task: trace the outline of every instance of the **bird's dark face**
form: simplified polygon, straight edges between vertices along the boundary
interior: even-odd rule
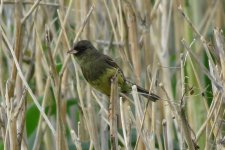
[[[79,41],[73,45],[72,49],[67,52],[67,53],[77,55],[84,53],[86,50],[93,47],[90,41],[86,40],[83,40]]]

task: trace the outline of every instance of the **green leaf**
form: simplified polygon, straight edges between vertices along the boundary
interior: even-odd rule
[[[61,70],[62,68],[62,66],[63,66],[61,62],[60,63],[56,63],[56,68],[58,74]]]
[[[0,150],[3,150],[4,149],[4,145],[3,140],[0,140]]]
[[[40,114],[40,113],[35,104],[31,104],[31,105],[28,109],[26,113],[26,123],[27,133],[28,137],[33,133],[37,126]]]

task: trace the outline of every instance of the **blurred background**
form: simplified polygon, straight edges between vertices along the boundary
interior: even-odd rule
[[[225,0],[219,0],[93,0],[66,0],[62,1],[44,0],[33,1],[29,0],[1,0],[0,5],[0,116],[0,149],[48,150],[57,149],[100,149],[104,150],[111,149],[196,149],[225,149],[225,143],[225,63],[225,44],[224,40],[225,20]],[[118,126],[112,128],[109,104],[109,98],[90,87],[84,78],[76,61],[67,52],[75,42],[84,39],[90,40],[99,51],[112,57],[120,66],[129,80],[160,96],[162,99],[154,103],[137,95],[135,88],[128,98],[115,97],[118,104],[112,108],[116,113]]]

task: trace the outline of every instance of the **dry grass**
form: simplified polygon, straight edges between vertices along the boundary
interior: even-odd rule
[[[76,0],[52,2],[48,1],[15,1],[3,0],[0,4],[0,125],[0,148],[5,150],[30,149],[36,150],[41,149],[49,150],[54,149],[64,150],[71,149],[104,149],[161,149],[225,149],[225,40],[224,36],[225,24],[225,2],[221,0],[176,1],[160,0],[151,1],[147,0],[134,1],[130,0]],[[112,81],[112,89],[110,98],[101,94],[89,86],[83,77],[79,67],[74,58],[66,53],[72,44],[81,39],[88,39],[102,52],[112,57],[121,67],[128,79],[159,95],[162,99],[153,104],[137,94],[136,86],[132,87],[132,92],[129,97],[120,97],[115,77]]]

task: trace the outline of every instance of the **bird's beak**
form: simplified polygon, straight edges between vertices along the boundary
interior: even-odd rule
[[[66,52],[69,54],[75,54],[79,51],[72,49]]]

